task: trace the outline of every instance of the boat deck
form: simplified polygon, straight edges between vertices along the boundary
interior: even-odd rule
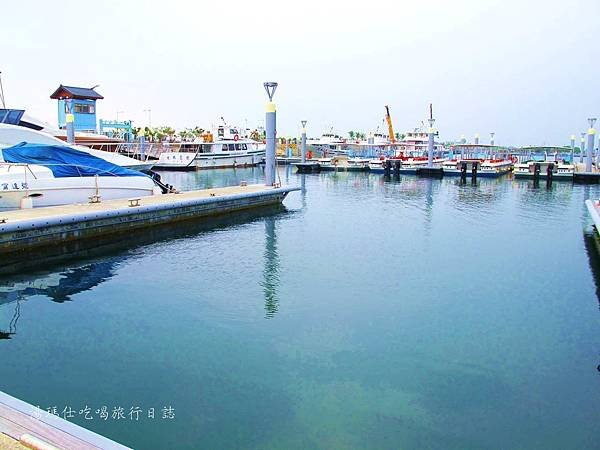
[[[83,450],[94,449],[106,449],[125,450],[129,448],[88,430],[62,418],[48,413],[0,391],[0,449],[21,449],[25,448],[48,449],[79,449]]]

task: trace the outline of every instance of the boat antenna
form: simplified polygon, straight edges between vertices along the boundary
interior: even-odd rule
[[[1,75],[2,72],[0,70],[0,101],[2,102],[2,106],[4,109],[6,108],[5,103],[5,98],[3,90],[2,80]]]

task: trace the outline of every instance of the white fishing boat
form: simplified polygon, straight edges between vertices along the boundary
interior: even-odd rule
[[[506,174],[512,170],[514,162],[510,159],[490,159],[466,158],[464,159],[454,159],[445,161],[442,166],[445,175],[461,175],[464,169],[466,175],[471,176],[474,171],[478,177],[497,177]]]
[[[188,170],[254,166],[261,162],[265,155],[265,145],[261,143],[240,135],[237,128],[226,126],[220,126],[217,130],[217,139],[213,142],[206,142],[202,140],[190,142],[183,142],[170,146],[168,151],[162,152],[154,167],[165,169],[179,169]]]
[[[307,139],[307,146],[314,152],[332,155],[333,154],[347,154],[347,150],[346,148],[347,142],[339,135],[332,132],[323,134],[319,139]]]
[[[23,142],[14,146],[2,148],[0,166],[0,208],[24,208],[50,206],[78,203],[84,203],[123,198],[136,198],[162,194],[164,191],[154,179],[136,170],[127,169],[68,146],[60,145],[32,144]]]
[[[551,171],[552,179],[557,179],[572,180],[575,172],[575,165],[556,160],[538,161],[531,160],[524,162],[515,164],[513,173],[514,173],[515,178],[527,178],[531,179],[536,178],[536,172],[539,179],[546,179]]]
[[[391,170],[394,170],[395,164],[400,163],[400,173],[405,174],[416,174],[418,169],[421,168],[427,167],[428,163],[428,156],[397,156],[399,157],[386,158],[382,157],[378,159],[371,159],[369,162],[369,168],[371,172],[377,173],[381,173],[385,172],[385,164],[389,161],[391,165]],[[445,158],[433,157],[433,163],[434,167],[438,167],[445,162]]]
[[[428,150],[428,140],[429,138],[428,133],[420,128],[416,128],[412,131],[405,132],[403,139],[395,144],[396,156],[419,156],[426,155]],[[443,145],[437,142],[434,142],[434,152],[438,153],[444,151]]]

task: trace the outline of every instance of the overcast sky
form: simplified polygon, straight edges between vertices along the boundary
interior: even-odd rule
[[[48,96],[61,84],[90,87],[100,83],[98,90],[106,99],[98,102],[99,118],[130,118],[139,126],[149,121],[145,109],[152,108],[152,125],[209,127],[223,116],[228,122],[253,127],[263,122],[266,97],[262,81],[277,81],[278,135],[296,135],[300,119],[308,119],[309,136],[317,136],[333,127],[336,132],[346,134],[349,130],[372,131],[382,124],[384,105],[389,104],[396,132],[412,129],[428,116],[428,105],[431,101],[442,139],[455,139],[464,133],[470,141],[476,132],[487,143],[490,131],[496,132],[496,143],[507,145],[545,144],[568,144],[570,135],[586,130],[586,117],[600,115],[600,87],[598,81],[600,55],[595,44],[600,28],[600,3],[592,1],[465,0],[455,1],[330,1],[326,0],[280,1],[106,1],[22,0],[3,3],[1,16],[0,67],[8,106],[22,108],[42,119],[56,125],[56,104]]]

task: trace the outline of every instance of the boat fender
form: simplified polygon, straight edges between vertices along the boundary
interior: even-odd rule
[[[30,197],[25,197],[20,200],[20,209],[29,209],[33,208],[33,199]]]

